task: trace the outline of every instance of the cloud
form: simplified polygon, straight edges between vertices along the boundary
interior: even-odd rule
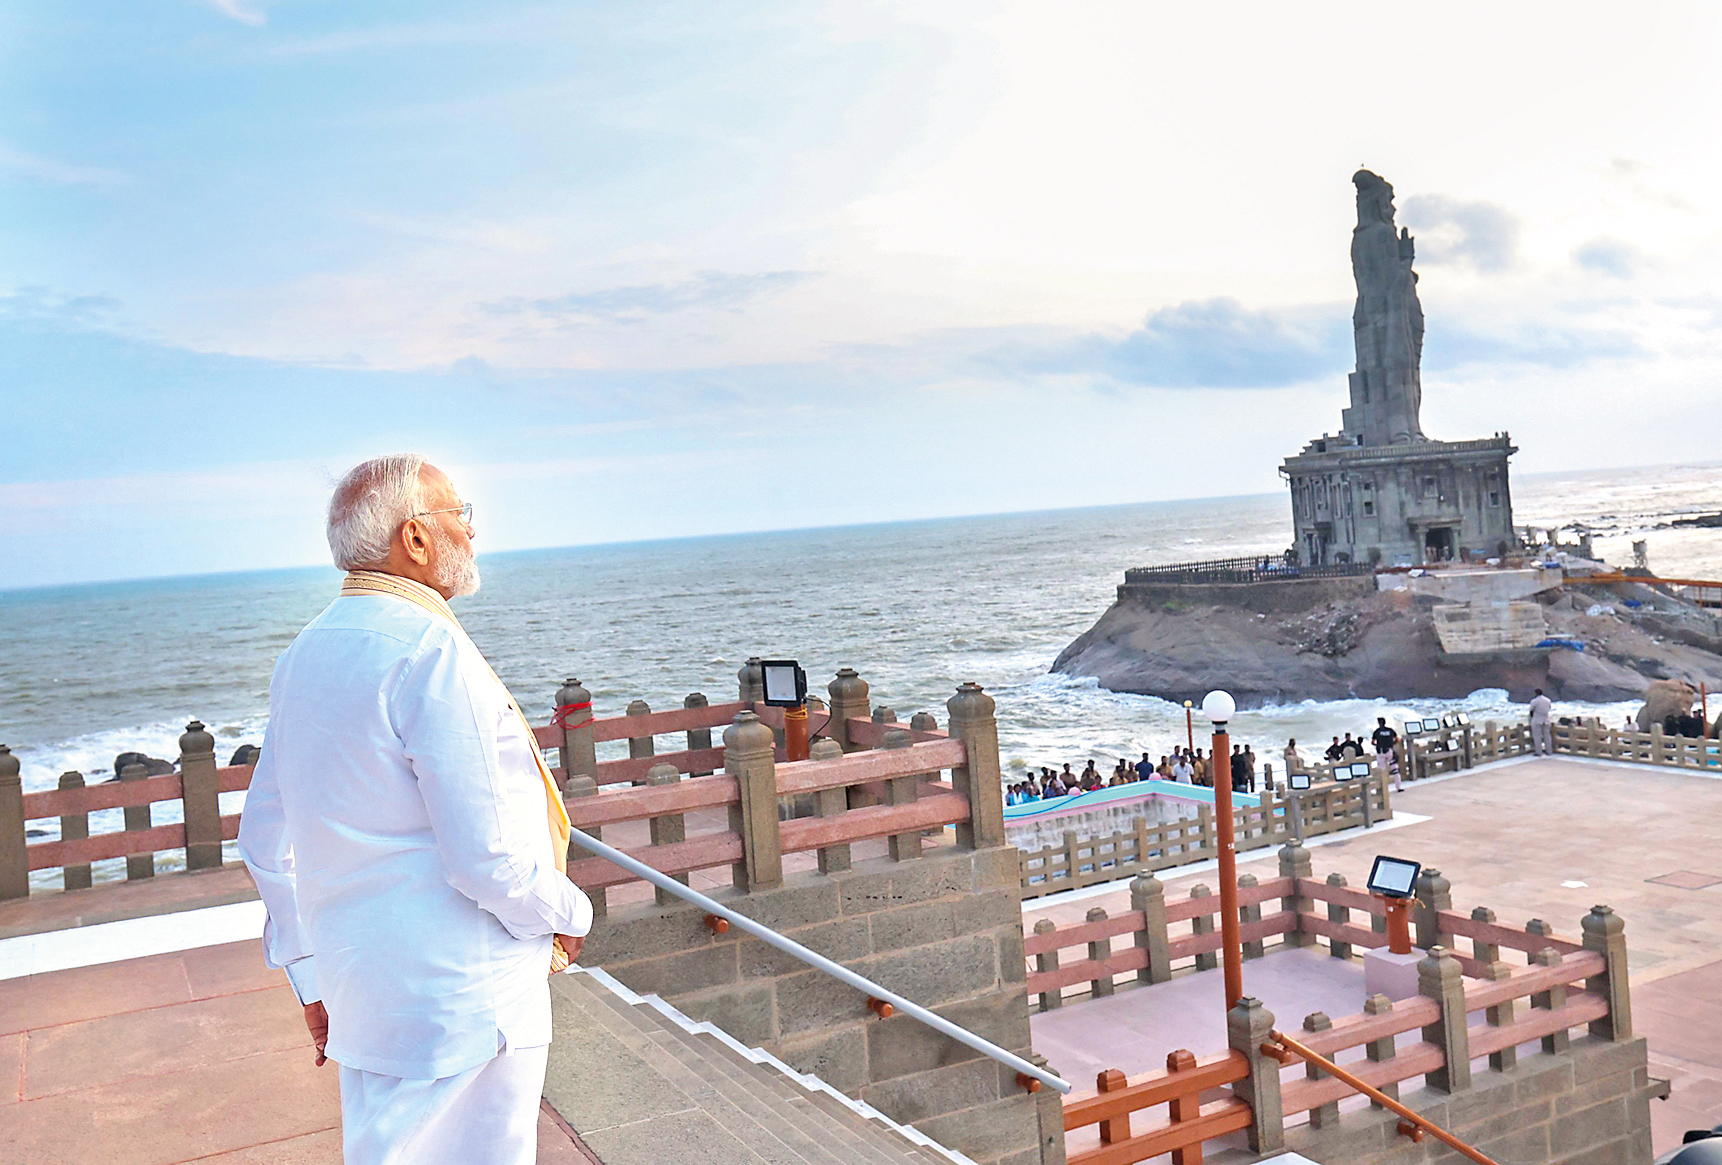
[[[1586,243],[1575,250],[1573,257],[1575,262],[1583,268],[1621,279],[1630,279],[1643,262],[1643,255],[1632,245],[1618,239],[1598,238]]]
[[[1484,201],[1464,201],[1437,194],[1411,196],[1404,201],[1403,214],[1406,222],[1417,236],[1419,259],[1426,265],[1469,265],[1480,271],[1497,272],[1513,266],[1516,260],[1519,223],[1516,217],[1502,206]]]
[[[89,326],[110,323],[112,314],[122,306],[120,301],[111,297],[98,295],[62,296],[40,286],[22,286],[7,294],[0,294],[0,318],[44,321],[81,326]]]
[[[127,176],[119,172],[103,168],[64,163],[0,144],[0,172],[7,172],[36,180],[68,185],[110,185],[126,182]]]
[[[211,6],[224,15],[242,23],[252,26],[260,26],[266,23],[267,17],[264,13],[250,11],[241,4],[239,0],[210,0]]]
[[[1587,327],[1532,323],[1510,326],[1474,327],[1462,321],[1429,324],[1425,336],[1423,370],[1445,371],[1467,365],[1517,363],[1567,370],[1597,360],[1616,359],[1644,354],[1644,348],[1625,332]]]
[[[1342,373],[1352,361],[1350,313],[1339,304],[1251,310],[1228,298],[1183,302],[1148,314],[1141,327],[1119,339],[1091,336],[1058,347],[1026,362],[1034,372],[1099,372],[1125,383],[1147,386],[1202,388],[1276,387]]]
[[[751,273],[702,272],[683,282],[625,286],[537,299],[517,297],[482,305],[487,312],[499,315],[534,315],[550,320],[567,323],[603,321],[630,322],[696,308],[734,310],[750,300],[779,292],[818,277],[820,272],[789,270]]]

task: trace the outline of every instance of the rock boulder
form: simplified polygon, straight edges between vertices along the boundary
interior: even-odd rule
[[[1645,690],[1644,697],[1645,702],[1637,715],[1636,721],[1640,732],[1649,732],[1652,725],[1661,725],[1669,715],[1684,716],[1689,714],[1698,697],[1698,691],[1682,679],[1659,679],[1651,682]]]

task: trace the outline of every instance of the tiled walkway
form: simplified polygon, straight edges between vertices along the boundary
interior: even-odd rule
[[[240,1165],[340,1165],[337,1067],[316,1067],[300,1008],[280,974],[263,968],[257,944],[248,941],[0,982],[0,1160],[10,1165],[165,1165],[193,1161]],[[586,1160],[547,1113],[540,1121],[540,1161],[545,1165],[582,1165]]]

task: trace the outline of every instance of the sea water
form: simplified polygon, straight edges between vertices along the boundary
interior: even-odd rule
[[[1097,764],[1104,773],[1118,756],[1161,755],[1186,739],[1184,708],[1154,697],[1106,692],[1092,680],[1049,674],[1052,658],[1104,612],[1128,566],[1279,552],[1290,542],[1288,501],[1277,494],[481,555],[484,589],[453,606],[535,722],[544,723],[563,678],[578,677],[593,693],[597,715],[619,715],[635,697],[666,710],[698,690],[715,703],[734,698],[737,668],[751,655],[799,659],[818,693],[839,666],[854,666],[901,719],[925,709],[945,721],[944,702],[963,680],[980,682],[996,700],[1005,765]],[[115,754],[133,749],[172,760],[186,721],[201,718],[215,734],[222,764],[239,743],[259,743],[266,721],[268,680],[275,657],[334,594],[340,577],[331,567],[0,592],[0,737],[21,760],[25,790],[51,789],[62,771],[79,770],[91,783],[109,779]],[[1722,578],[1722,531],[1668,528],[1671,517],[1722,509],[1722,467],[1711,465],[1519,477],[1515,482],[1515,517],[1520,527],[1584,522],[1595,528],[1598,553],[1628,563],[1633,538],[1649,539],[1651,568],[1668,577]],[[1238,713],[1233,740],[1251,743],[1261,761],[1275,761],[1289,736],[1315,743],[1345,732],[1367,734],[1377,715],[1466,709],[1475,720],[1516,720],[1525,712],[1497,689],[1456,701],[1346,700],[1296,703]],[[1636,705],[1569,705],[1556,709],[1620,722]],[[93,832],[120,828],[118,810],[92,819]],[[157,823],[175,820],[177,803],[155,806]],[[600,756],[625,755],[625,745],[613,741]],[[223,797],[230,813],[244,794]],[[37,821],[46,839],[57,823]]]

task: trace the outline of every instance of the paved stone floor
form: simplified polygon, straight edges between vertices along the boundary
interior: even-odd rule
[[[338,1165],[341,1160],[336,1066],[316,1067],[300,1009],[280,973],[264,969],[254,940],[0,982],[0,1160],[10,1165],[167,1165],[195,1160],[238,1165]],[[545,1165],[580,1165],[586,1160],[548,1112],[540,1119],[540,1161]]]
[[[1722,780],[1674,771],[1561,759],[1524,761],[1414,784],[1394,796],[1394,809],[1427,816],[1429,820],[1372,836],[1367,834],[1311,849],[1313,872],[1322,879],[1335,870],[1361,888],[1375,854],[1384,852],[1436,866],[1452,883],[1455,910],[1488,905],[1502,922],[1518,925],[1535,916],[1551,922],[1557,934],[1577,939],[1580,920],[1596,902],[1611,905],[1626,921],[1636,1030],[1648,1038],[1652,1074],[1672,1080],[1671,1101],[1651,1102],[1657,1151],[1678,1145],[1681,1131],[1722,1123]],[[1024,903],[1025,924],[1049,917],[1063,926],[1081,921],[1092,906],[1114,913],[1129,910],[1128,891],[1122,888],[1102,895],[1051,904]],[[1285,1022],[1297,1024],[1313,1006],[1276,997],[1287,990],[1278,972],[1266,970],[1277,958],[1245,964],[1245,992],[1260,996]],[[1123,989],[1103,1005],[1119,1012],[1117,1022],[1148,1031],[1161,1024],[1148,1007],[1150,990]],[[1037,1051],[1043,1026],[1051,1039],[1085,1006],[1067,1006],[1034,1018]],[[1196,882],[1216,886],[1213,872],[1180,877],[1164,874],[1168,899],[1185,897]],[[1239,869],[1264,879],[1277,875],[1276,857],[1268,851],[1239,859]],[[1142,1070],[1156,1065],[1176,1043],[1158,1046],[1139,1052]],[[1193,1050],[1198,1055],[1224,1048],[1223,1036]],[[1204,1030],[1177,1017],[1169,1030]]]

